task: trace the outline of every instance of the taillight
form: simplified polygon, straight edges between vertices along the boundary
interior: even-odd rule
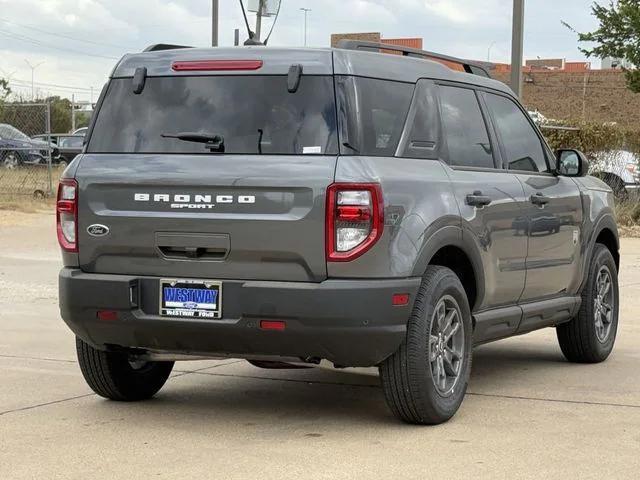
[[[379,184],[359,183],[336,183],[329,186],[327,190],[326,231],[326,253],[327,261],[350,261],[362,255],[374,245],[383,233],[384,213],[382,191]]]
[[[78,186],[76,181],[72,179],[61,179],[58,188],[56,210],[57,235],[59,243],[62,249],[68,252],[78,252],[77,230],[78,224]]]

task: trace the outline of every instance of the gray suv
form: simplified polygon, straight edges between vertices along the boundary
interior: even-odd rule
[[[617,331],[619,246],[611,189],[601,181],[586,175],[588,164],[581,153],[569,149],[553,154],[511,90],[468,62],[418,50],[352,41],[333,49],[225,48],[211,49],[152,47],[143,53],[125,56],[113,70],[88,131],[86,149],[66,169],[57,194],[57,224],[64,265],[59,277],[61,316],[77,337],[77,355],[88,386],[105,398],[126,401],[149,399],[164,385],[176,360],[236,357],[263,368],[320,364],[323,360],[337,367],[378,367],[387,403],[395,416],[410,423],[435,424],[451,419],[463,400],[470,374],[473,346],[552,326],[569,362],[603,362],[612,350]]]

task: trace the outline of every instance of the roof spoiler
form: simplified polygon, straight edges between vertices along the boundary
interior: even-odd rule
[[[182,49],[193,48],[195,48],[191,46],[177,45],[169,44],[165,44],[159,43],[161,44],[154,44],[149,46],[142,51],[145,52],[149,52],[169,50]]]
[[[472,74],[489,78],[491,77],[487,69],[482,65],[458,58],[437,53],[403,46],[374,42],[343,39],[338,42],[337,48],[349,50],[357,50],[370,51],[378,53],[385,53],[380,50],[397,52],[404,56],[419,58],[430,60],[443,61],[459,65],[463,68],[466,73]]]

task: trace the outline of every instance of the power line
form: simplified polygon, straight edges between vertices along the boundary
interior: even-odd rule
[[[119,57],[114,57],[97,54],[93,54],[84,52],[77,50],[61,47],[54,46],[40,41],[27,36],[22,35],[11,32],[1,31],[0,29],[0,34],[6,37],[15,39],[38,46],[46,48],[54,49],[91,57],[101,58],[113,60],[117,60]]]
[[[90,92],[92,89],[89,87],[81,87],[66,85],[54,84],[50,83],[38,82],[34,82],[34,85],[41,87],[52,87],[62,89],[68,89],[76,91],[83,91]],[[10,85],[12,83],[21,86],[25,85],[29,85],[32,83],[19,79],[9,80]]]
[[[105,46],[128,50],[128,47],[120,45],[106,43],[83,39],[59,33],[52,32],[31,26],[14,22],[1,18],[0,17],[0,22],[21,27],[45,34],[59,37],[90,44],[101,46]]]

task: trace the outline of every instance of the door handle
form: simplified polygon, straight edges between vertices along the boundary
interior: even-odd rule
[[[530,200],[532,204],[542,207],[550,202],[551,199],[548,197],[543,195],[543,194],[539,192],[534,195],[531,195]]]
[[[466,195],[466,201],[467,205],[473,206],[479,208],[489,205],[493,200],[489,197],[483,195],[481,191],[474,191],[473,194]]]

